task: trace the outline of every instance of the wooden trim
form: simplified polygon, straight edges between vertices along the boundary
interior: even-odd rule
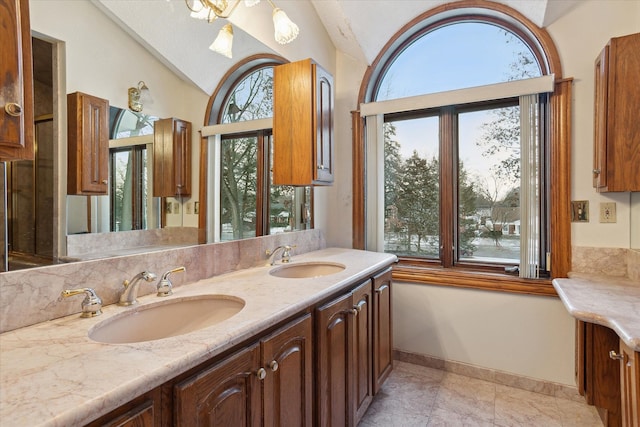
[[[353,153],[352,176],[353,207],[352,214],[352,245],[354,249],[365,249],[365,214],[364,185],[365,169],[364,165],[365,159],[363,121],[359,111],[351,111],[352,123],[352,149]]]
[[[455,258],[454,253],[454,248],[458,242],[454,242],[455,230],[457,230],[457,216],[458,208],[457,185],[458,168],[456,162],[458,158],[457,143],[457,119],[454,106],[442,107],[439,119],[439,145],[440,155],[438,159],[439,167],[440,205],[439,209],[440,251],[439,257],[443,266],[447,268],[453,267]]]
[[[461,12],[457,19],[463,21],[471,16],[482,17],[481,9],[510,16],[516,20],[518,24],[512,24],[496,19],[495,15],[486,19],[494,22],[500,22],[515,33],[523,35],[523,29],[535,38],[532,42],[539,46],[535,56],[547,63],[543,74],[554,74],[556,79],[555,90],[551,97],[550,186],[550,241],[552,278],[566,276],[571,267],[570,184],[571,157],[570,153],[571,133],[571,99],[572,79],[562,79],[562,69],[559,54],[553,41],[546,30],[537,26],[523,15],[510,7],[486,0],[462,0],[436,7],[420,15],[401,28],[386,44],[364,74],[358,97],[358,104],[369,101],[368,92],[382,66],[403,44],[403,37],[421,31],[419,26],[424,20],[427,26],[435,28],[443,22],[453,22],[451,17],[438,19],[437,15],[457,10]],[[452,268],[432,268],[399,266],[394,269],[394,279],[422,283],[483,289],[538,295],[557,295],[549,279],[521,279],[499,274],[470,272]],[[353,138],[353,248],[363,248],[365,240],[365,213],[364,169],[365,151],[360,112],[352,112]],[[465,15],[463,9],[470,9]]]
[[[570,203],[571,185],[570,181],[571,159],[571,107],[573,78],[556,81],[555,90],[551,97],[551,116],[550,169],[551,178],[550,183],[550,234],[551,264],[550,269],[552,278],[566,277],[571,268],[571,240]]]
[[[200,148],[199,171],[199,201],[198,228],[198,243],[202,244],[206,243],[206,227],[207,209],[208,171],[206,166],[208,157],[208,138],[204,137],[200,137]]]
[[[393,281],[416,283],[431,285],[447,286],[523,294],[543,296],[558,296],[550,280],[546,279],[526,279],[498,274],[463,271],[453,268],[424,268],[396,265],[393,269]]]

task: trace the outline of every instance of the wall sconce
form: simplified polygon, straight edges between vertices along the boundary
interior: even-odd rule
[[[141,112],[143,108],[143,102],[142,98],[148,96],[149,89],[144,82],[145,81],[140,81],[136,87],[130,87],[128,90],[128,105],[130,110],[137,112]]]

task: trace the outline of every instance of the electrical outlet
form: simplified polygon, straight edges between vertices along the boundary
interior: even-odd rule
[[[600,223],[616,223],[616,203],[612,202],[607,203],[600,203]]]

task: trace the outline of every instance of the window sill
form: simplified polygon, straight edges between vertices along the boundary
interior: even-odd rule
[[[480,272],[450,268],[421,267],[402,265],[398,264],[393,267],[393,279],[397,281],[426,284],[430,285],[449,286],[503,292],[544,296],[558,296],[550,279],[522,279],[518,277],[497,273]]]

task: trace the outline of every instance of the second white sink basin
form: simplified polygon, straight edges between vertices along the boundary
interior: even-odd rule
[[[278,277],[285,278],[311,278],[324,276],[337,273],[342,271],[345,269],[345,265],[336,263],[320,262],[306,262],[302,263],[299,263],[284,265],[274,268],[268,274]]]
[[[95,341],[107,343],[132,343],[156,340],[180,335],[195,331],[221,322],[240,312],[245,305],[245,301],[239,298],[225,295],[203,295],[199,296],[161,302],[139,307],[106,320],[94,326],[89,332],[89,338]]]

